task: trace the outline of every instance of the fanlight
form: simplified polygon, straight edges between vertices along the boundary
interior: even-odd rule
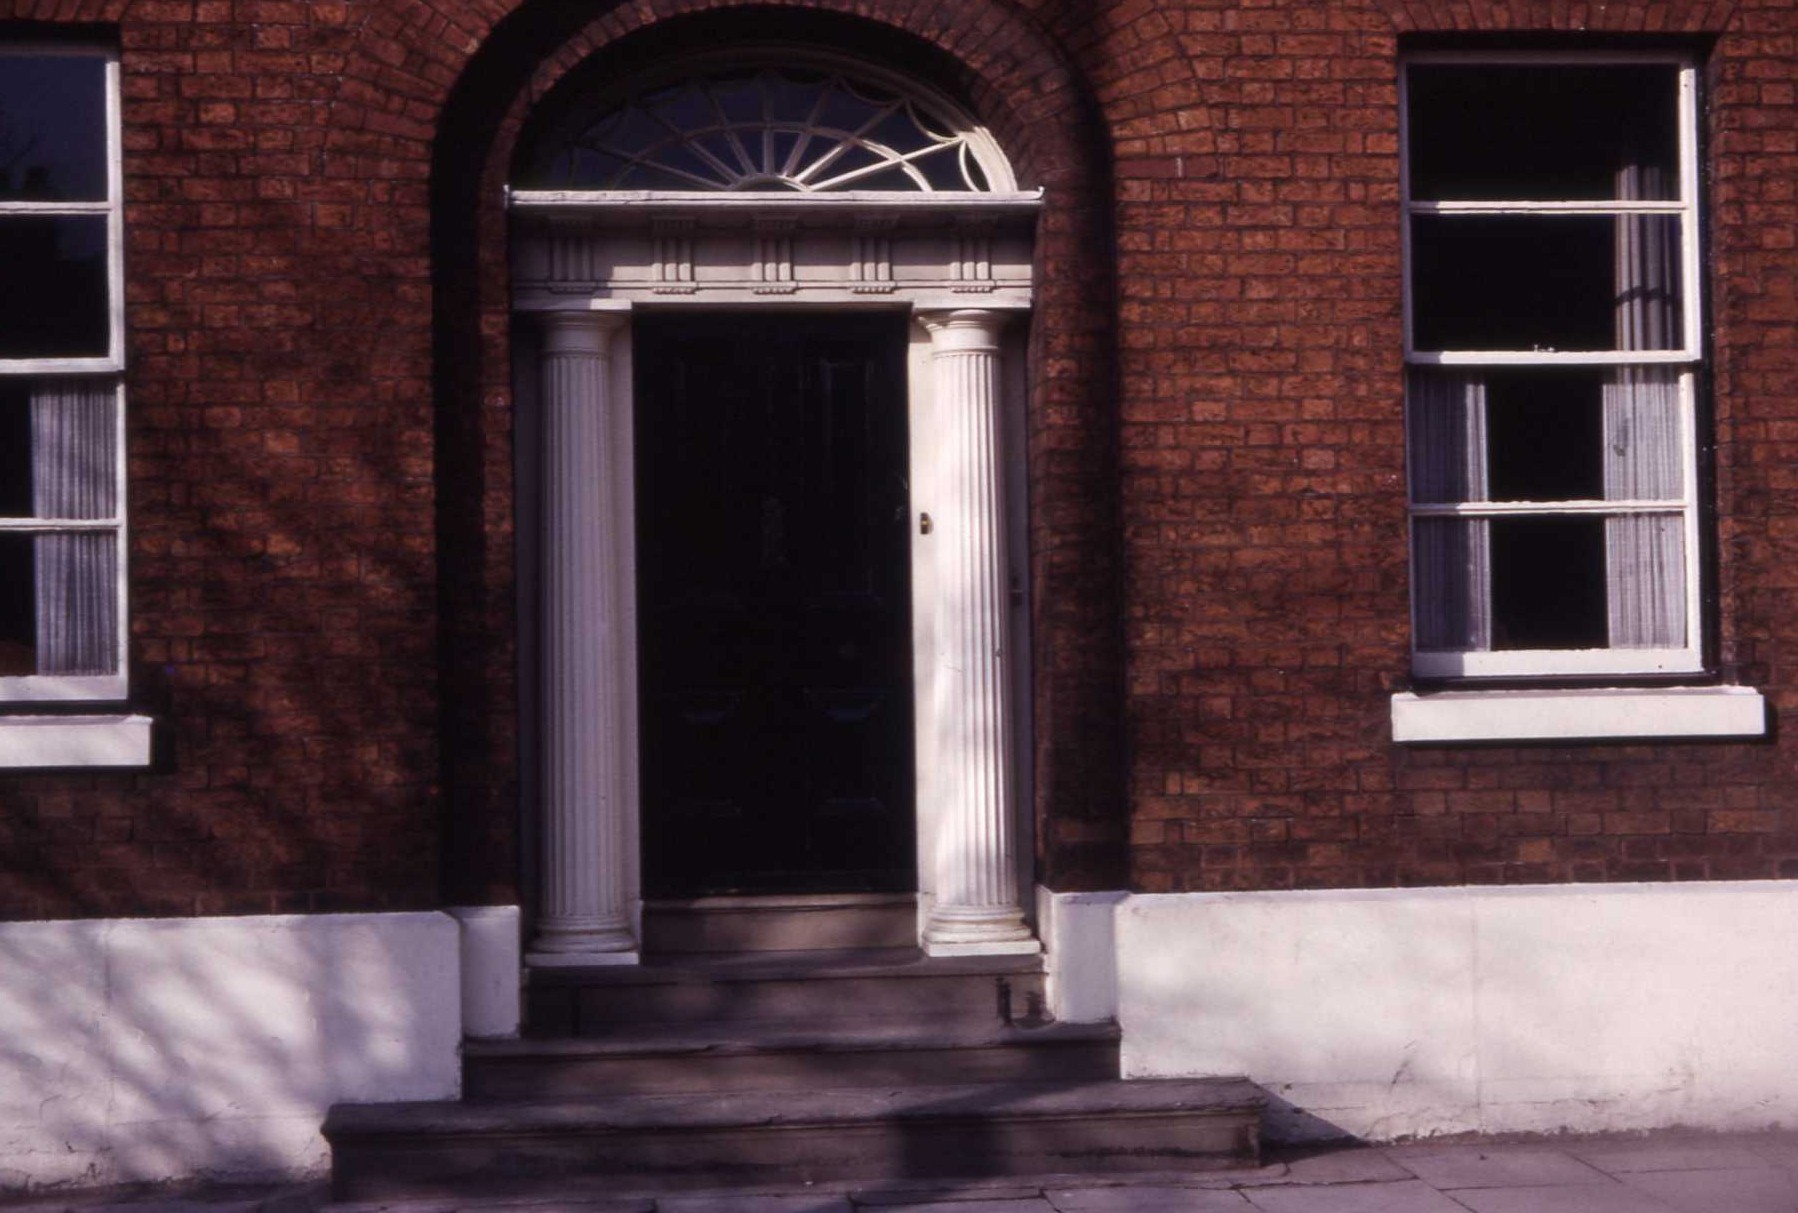
[[[999,187],[981,161],[991,156],[984,132],[938,104],[835,71],[769,67],[721,70],[634,92],[596,119],[540,143],[528,179],[530,188],[587,190],[987,192]]]

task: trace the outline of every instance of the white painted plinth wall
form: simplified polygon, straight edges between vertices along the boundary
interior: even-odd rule
[[[1676,1126],[1735,1129],[1798,1125],[1798,881],[1133,896],[1117,909],[1119,1011],[1126,1077],[1239,1074],[1253,1078],[1286,1104],[1269,1118],[1270,1137],[1289,1139],[1346,1133],[1377,1140],[1467,1132],[1606,1131]]]
[[[485,1034],[517,1032],[517,910],[506,906],[465,914],[463,923],[443,912],[0,924],[0,1190],[208,1177],[258,1179],[322,1176],[329,1156],[318,1126],[332,1103],[456,1098],[465,1004]],[[513,983],[509,1000],[499,971],[509,950]]]

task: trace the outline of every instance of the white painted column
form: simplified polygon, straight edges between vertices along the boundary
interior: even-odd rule
[[[969,309],[921,314],[932,340],[934,415],[941,429],[931,529],[935,655],[931,692],[940,766],[932,781],[938,797],[933,900],[924,930],[924,949],[931,955],[1021,953],[1041,950],[1025,922],[1017,882],[1008,641],[1008,571],[1002,478],[999,337],[1004,318],[1000,312]]]
[[[541,366],[543,434],[543,635],[542,903],[528,963],[539,966],[634,964],[639,958],[627,911],[628,873],[626,817],[629,790],[626,713],[635,691],[629,684],[627,595],[634,592],[625,575],[621,529],[630,522],[608,506],[618,429],[610,415],[610,342],[625,320],[624,314],[586,311],[545,313]]]

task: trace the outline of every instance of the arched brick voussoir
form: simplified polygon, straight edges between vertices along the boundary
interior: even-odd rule
[[[139,0],[0,0],[0,21],[33,21],[49,23],[86,24],[117,24],[138,4]]]
[[[1115,154],[1124,162],[1146,153],[1153,156],[1212,151],[1213,110],[1194,67],[1195,56],[1189,54],[1164,8],[1147,0],[1128,0],[1118,3],[1058,6],[1051,28],[1092,83],[1097,102],[1104,115]]]
[[[1387,15],[1398,33],[1540,31],[1545,32],[1643,34],[1664,33],[1714,33],[1726,30],[1734,16],[1740,0],[1632,0],[1623,3],[1600,0],[1443,0],[1372,0],[1373,6]]]

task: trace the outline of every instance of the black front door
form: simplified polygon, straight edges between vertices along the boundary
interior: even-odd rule
[[[737,892],[901,891],[915,889],[904,316],[893,314],[643,314],[634,319],[644,875],[647,895],[664,897]]]

